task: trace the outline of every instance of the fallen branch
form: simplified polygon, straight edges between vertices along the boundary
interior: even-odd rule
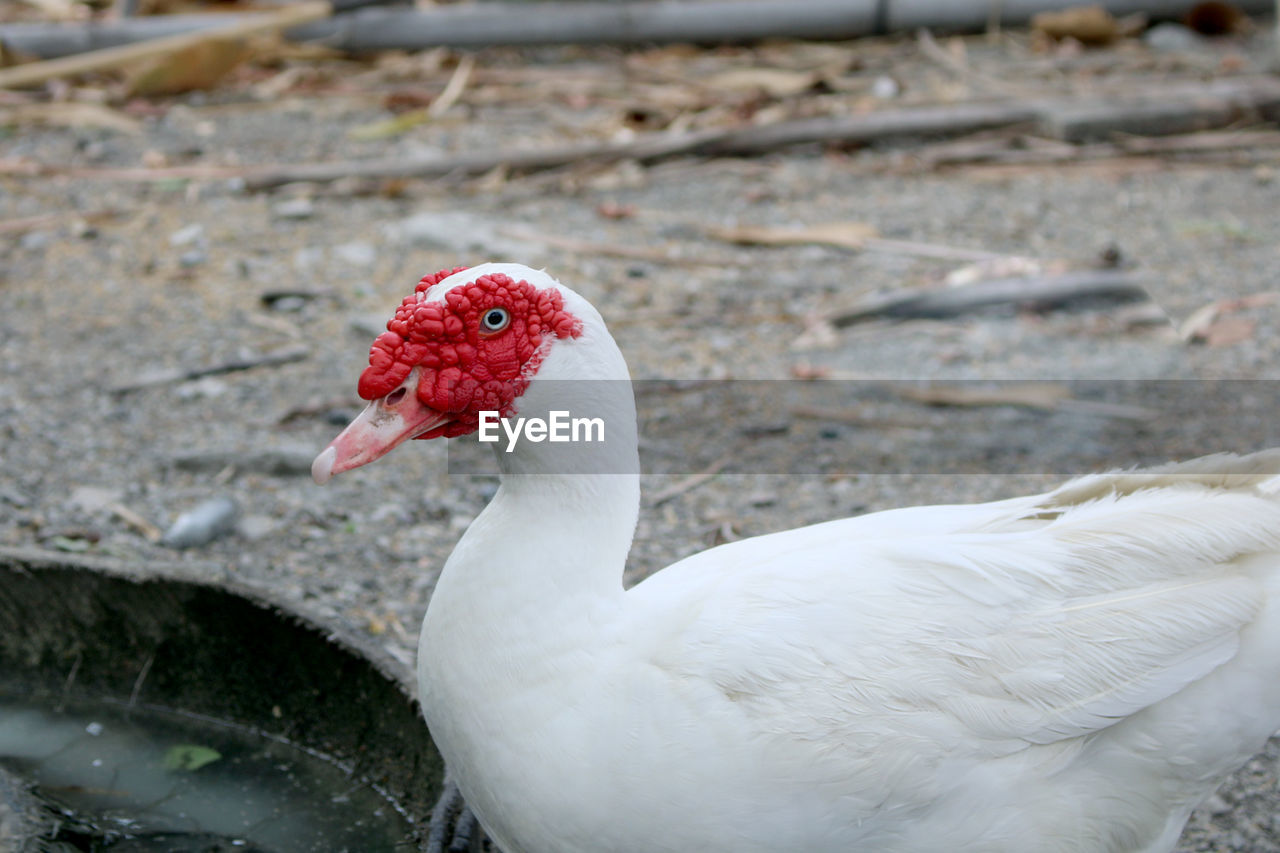
[[[704,484],[714,478],[728,463],[732,459],[732,454],[726,454],[713,462],[706,468],[652,494],[649,502],[651,507],[657,507],[675,498]]]
[[[989,280],[952,288],[927,290],[913,289],[896,291],[869,299],[858,305],[830,316],[828,320],[834,327],[840,328],[875,319],[947,319],[994,307],[1033,307],[1039,310],[1061,309],[1089,302],[1104,301],[1114,303],[1149,301],[1150,295],[1142,283],[1143,277],[1133,273],[1110,270],[1097,270],[1038,277],[1023,277]]]
[[[1255,150],[1280,147],[1280,131],[1255,130],[1251,131],[1207,131],[1158,137],[1133,136],[1120,138],[1111,142],[1080,145],[1045,139],[1006,138],[949,143],[922,151],[912,159],[933,169],[979,163],[1016,164],[1021,165],[1058,163],[1137,156],[1197,155],[1211,153]]]
[[[924,426],[920,421],[866,416],[860,409],[811,406],[799,406],[791,409],[790,414],[797,419],[809,420],[882,430],[897,429],[919,429]]]
[[[121,211],[110,209],[82,213],[68,212],[50,213],[0,221],[0,234],[17,235],[44,228],[54,227],[67,220],[81,220],[90,224],[106,221],[121,216]]]
[[[159,385],[193,380],[209,376],[218,375],[266,366],[276,366],[302,360],[309,357],[311,351],[305,347],[291,347],[260,355],[242,358],[204,367],[187,369],[175,368],[163,369],[146,375],[134,381],[114,386],[109,389],[112,393],[125,393]]]
[[[902,136],[950,135],[1034,119],[1036,113],[1028,104],[985,103],[934,106],[882,111],[862,115],[788,121],[765,125],[645,135],[627,142],[571,144],[531,150],[475,152],[458,155],[261,167],[244,176],[250,189],[264,189],[299,181],[325,182],[347,177],[370,178],[421,178],[484,173],[503,165],[515,170],[538,170],[586,161],[611,161],[627,159],[646,162],[684,154],[717,155],[754,155],[795,144],[820,142],[862,143]]]
[[[955,136],[993,128],[1033,123],[1050,126],[1065,109],[1092,105],[1092,130],[1105,127],[1101,114],[1110,114],[1117,129],[1124,127],[1136,101],[1169,100],[1198,115],[1221,116],[1221,104],[1229,101],[1231,116],[1280,108],[1280,82],[1267,78],[1241,78],[1192,87],[1180,85],[1133,93],[1120,100],[1101,98],[1029,99],[890,109],[858,115],[812,118],[741,127],[648,135],[621,143],[584,143],[514,152],[495,151],[429,158],[313,164],[267,168],[245,178],[250,189],[264,189],[296,181],[329,181],[348,176],[371,178],[421,178],[484,173],[503,165],[515,170],[547,169],[571,163],[628,159],[647,162],[679,155],[728,156],[756,155],[798,144],[865,144],[897,138]]]
[[[739,245],[783,246],[796,245],[824,245],[851,251],[872,251],[948,260],[987,261],[1003,256],[994,252],[942,245],[877,237],[874,227],[861,222],[832,222],[800,227],[773,227],[765,226],[707,227],[706,234],[716,239]]]
[[[1250,320],[1230,316],[1242,311],[1275,305],[1280,299],[1280,292],[1271,291],[1251,294],[1245,296],[1214,301],[1196,310],[1178,327],[1177,331],[1182,340],[1192,343],[1203,343],[1213,346],[1218,346],[1236,343],[1245,337],[1252,337],[1254,326]]]
[[[935,384],[925,387],[901,386],[894,389],[900,397],[927,405],[953,407],[996,407],[1009,406],[1048,412],[1068,410],[1097,416],[1134,420],[1150,420],[1160,414],[1154,410],[1132,405],[1078,399],[1072,396],[1070,388],[1066,384],[1046,382],[1016,382],[1008,385],[976,385],[969,383]]]
[[[710,256],[701,253],[695,257],[687,257],[660,246],[640,246],[585,240],[559,235],[537,233],[521,228],[500,228],[498,233],[523,241],[542,244],[546,246],[579,255],[595,257],[610,257],[670,266],[702,266],[725,267],[740,263],[738,259]]]

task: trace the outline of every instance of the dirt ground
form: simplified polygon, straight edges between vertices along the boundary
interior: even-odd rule
[[[931,169],[924,140],[854,150],[808,146],[755,158],[570,165],[543,173],[288,187],[251,194],[234,177],[142,179],[121,169],[398,157],[609,138],[664,128],[955,101],[1020,92],[1049,93],[1268,72],[1272,45],[1260,34],[1160,50],[1137,41],[1101,51],[1038,50],[1024,33],[942,43],[964,71],[933,58],[913,39],[709,49],[483,51],[468,85],[449,111],[397,134],[354,140],[350,131],[388,119],[397,93],[440,92],[458,65],[449,52],[349,60],[292,56],[249,68],[212,91],[147,101],[107,96],[136,131],[16,122],[0,142],[0,544],[168,561],[274,588],[318,616],[369,634],[407,665],[436,575],[457,537],[496,488],[494,478],[448,475],[445,446],[421,442],[321,489],[306,475],[311,458],[360,407],[354,388],[372,336],[420,276],[444,267],[505,259],[544,267],[599,306],[639,379],[1044,379],[1274,380],[1279,372],[1280,319],[1270,295],[1225,304],[1205,343],[1189,343],[1177,330],[1207,304],[1280,291],[1280,148],[1213,158],[1143,157]],[[817,439],[760,396],[761,423],[801,460],[816,440],[862,441],[878,461],[825,474],[783,461],[766,476],[732,468],[688,482],[706,463],[645,479],[648,500],[627,574],[631,583],[685,554],[724,540],[899,505],[997,499],[1049,485],[1074,471],[1070,456],[1007,473],[943,474],[930,442],[902,436],[975,424],[998,446],[1010,435],[1033,451],[1058,441],[1054,413],[999,407],[942,410],[900,400],[878,414],[895,426],[824,423]],[[1067,312],[1020,311],[835,329],[819,321],[872,293],[933,284],[972,261],[889,248],[857,252],[825,245],[737,246],[708,236],[707,227],[816,225],[863,222],[883,237],[1092,269],[1105,254],[1145,274],[1158,311],[1106,306]],[[1275,742],[1193,817],[1180,851],[1280,851],[1280,796]],[[240,514],[235,532],[181,551],[154,540],[183,512],[216,497],[234,498]],[[748,95],[723,73],[764,67],[820,75],[799,93],[756,79]],[[191,371],[288,350],[294,361],[176,381],[157,371]],[[664,452],[661,391],[654,391],[646,444]],[[1177,438],[1184,422],[1165,416],[1156,430]],[[90,87],[62,91],[63,97],[90,98]]]

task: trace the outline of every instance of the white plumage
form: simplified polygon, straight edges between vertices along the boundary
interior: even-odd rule
[[[636,475],[560,473],[553,445],[525,443],[500,457],[504,483],[448,559],[423,624],[419,665],[422,708],[469,805],[506,853],[757,851],[1067,851],[1150,852],[1171,850],[1190,811],[1280,725],[1280,453],[1213,457],[1154,470],[1085,477],[1047,494],[981,505],[923,507],[871,514],[732,543],[688,557],[624,592],[620,582],[640,503]],[[574,407],[572,385],[543,379],[628,378],[625,363],[594,308],[540,271],[492,264],[444,279],[432,297],[494,269],[558,291],[584,326],[580,337],[554,340],[519,406],[521,414]],[[630,391],[604,402],[613,423],[635,423]]]

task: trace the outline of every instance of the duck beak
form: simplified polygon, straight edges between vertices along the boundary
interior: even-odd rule
[[[382,398],[372,401],[313,461],[311,472],[316,483],[324,484],[335,474],[356,468],[382,457],[398,445],[449,422],[455,416],[423,405],[416,397],[416,370],[406,383]]]

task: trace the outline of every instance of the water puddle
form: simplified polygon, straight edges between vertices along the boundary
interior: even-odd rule
[[[238,726],[177,713],[104,704],[52,710],[22,700],[0,697],[0,766],[35,784],[38,797],[73,816],[60,839],[77,850],[110,853],[151,851],[217,853],[377,853],[408,850],[412,827],[384,795],[320,756]]]

